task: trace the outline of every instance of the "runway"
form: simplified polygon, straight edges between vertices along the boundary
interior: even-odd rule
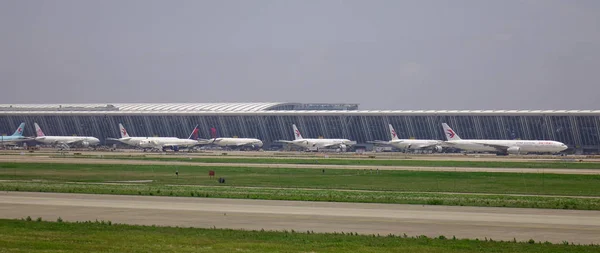
[[[368,169],[391,170],[414,171],[432,171],[455,172],[487,172],[508,173],[561,174],[588,175],[600,175],[600,169],[566,169],[544,168],[481,168],[459,167],[434,167],[412,166],[382,166],[360,165],[330,165],[308,164],[267,164],[245,163],[208,163],[194,162],[172,161],[165,161],[125,159],[77,158],[62,158],[38,156],[18,156],[6,155],[0,157],[0,162],[31,163],[57,163],[80,164],[120,164],[143,165],[174,165],[197,166],[207,166],[211,167],[224,166],[271,168],[301,168],[324,169],[352,169],[359,170]]]
[[[391,233],[401,235],[405,233],[411,236],[420,235],[465,238],[491,238],[495,240],[509,240],[516,239],[522,241],[531,239],[559,243],[566,241],[585,244],[600,243],[600,211],[465,207],[346,203],[281,201],[139,196],[8,192],[1,192],[0,197],[0,218],[41,217],[45,220],[56,220],[59,216],[65,221],[109,220],[115,223],[179,226],[188,227],[248,229],[257,230],[287,230],[323,232],[353,232],[386,235]]]

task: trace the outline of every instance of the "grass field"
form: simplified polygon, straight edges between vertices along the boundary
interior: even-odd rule
[[[368,159],[370,158],[358,159],[320,158],[310,159],[302,158],[298,159],[290,158],[251,158],[229,157],[224,156],[220,157],[167,157],[119,156],[102,156],[102,158],[111,159],[148,160],[163,161],[179,161],[209,163],[231,163],[274,164],[312,164],[335,165],[354,165],[377,166],[411,166],[434,167],[465,167],[498,168],[550,168],[583,169],[600,169],[600,163],[580,162],[548,161],[515,162],[477,161],[446,161],[424,160],[400,159],[390,160]],[[99,156],[52,156],[57,158],[61,157],[100,158]]]
[[[461,240],[450,238],[429,238],[425,237],[407,238],[402,237],[337,234],[317,234],[306,231],[300,232],[243,231],[235,230],[119,225],[101,222],[74,223],[14,220],[0,220],[0,252],[429,252],[534,252],[538,253],[555,252],[599,252],[600,247],[533,242],[508,242],[468,240]]]
[[[56,182],[119,182],[141,180],[152,180],[152,185],[193,185],[216,186],[220,185],[215,178],[209,178],[208,174],[209,170],[214,170],[217,177],[225,177],[227,186],[277,187],[286,188],[341,189],[416,192],[450,192],[473,193],[565,195],[582,196],[600,196],[600,175],[580,175],[470,172],[378,171],[364,170],[347,170],[339,169],[322,171],[318,169],[220,167],[157,165],[117,165],[95,164],[56,164],[0,163],[0,180],[48,180]],[[174,175],[177,170],[180,176]]]
[[[258,168],[151,165],[62,164],[0,163],[0,181],[0,190],[17,191],[146,195],[236,198],[286,200],[416,204],[543,208],[600,210],[600,198],[573,198],[556,196],[600,196],[600,176],[588,175],[485,173],[397,171],[378,171],[350,170],[329,170],[325,171],[314,169]],[[208,170],[216,170],[216,177],[226,177],[226,184],[219,184],[216,179],[208,177]],[[509,196],[508,194],[540,194],[553,196]],[[175,176],[175,171],[179,171],[179,176]]]
[[[21,182],[1,182],[0,191],[54,192],[63,193],[78,193],[101,194],[164,196],[201,197],[249,199],[286,200],[311,201],[344,202],[377,203],[439,205],[466,206],[507,207],[532,208],[563,209],[592,210],[600,210],[600,198],[581,198],[534,196],[520,196],[472,194],[420,193],[385,191],[368,191],[326,190],[264,188],[212,186],[166,185],[155,185],[133,184],[123,185],[88,183]]]

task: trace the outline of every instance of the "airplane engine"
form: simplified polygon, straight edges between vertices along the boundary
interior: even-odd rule
[[[507,153],[512,154],[519,154],[520,152],[520,147],[510,147],[507,149]]]
[[[142,147],[147,147],[149,145],[150,141],[146,140],[143,140],[139,142],[139,146]]]
[[[434,147],[434,150],[437,152],[441,153],[443,151],[443,147],[439,145],[438,145]]]
[[[141,142],[140,140],[140,144],[139,142],[140,147],[145,148],[151,148],[155,147],[155,142],[150,140],[142,140]]]
[[[342,152],[346,152],[347,147],[348,146],[344,144],[340,144],[339,146]]]
[[[90,145],[91,144],[87,141],[82,141],[81,144],[83,147],[89,147]]]

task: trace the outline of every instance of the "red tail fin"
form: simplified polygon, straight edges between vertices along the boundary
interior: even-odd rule
[[[198,126],[197,124],[188,138],[189,139],[198,140]]]
[[[198,128],[195,128],[192,134],[192,138],[195,140],[199,139],[198,138]]]

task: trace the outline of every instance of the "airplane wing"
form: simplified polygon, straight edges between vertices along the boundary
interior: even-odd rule
[[[209,145],[213,143],[213,140],[209,139],[198,139],[198,144],[194,145],[196,146],[205,145]]]
[[[85,140],[74,140],[72,141],[66,142],[63,144],[72,145],[82,144]]]
[[[131,139],[132,138],[128,137],[126,138],[106,138],[106,140],[115,141],[124,142],[122,141],[127,141]]]
[[[449,146],[442,142],[440,143],[436,143],[421,145],[415,145],[411,146],[412,148],[421,149],[427,149],[434,148],[438,146],[444,147],[445,146]]]
[[[255,145],[257,143],[252,142],[248,142],[246,143],[239,143],[236,145],[235,145],[236,147],[251,146]]]
[[[358,144],[355,142],[357,141],[353,141],[349,143],[341,143],[329,144],[321,146],[321,147],[325,148],[334,147],[340,147],[338,146],[343,145],[350,146]]]
[[[293,143],[293,141],[285,140],[277,140],[274,142],[285,143]]]
[[[391,145],[390,142],[386,141],[377,140],[373,141],[367,141],[367,143],[369,143],[379,145]]]
[[[163,149],[166,148],[182,147],[186,148],[187,147],[192,147],[196,145],[189,145],[175,144],[171,144],[165,143],[167,144],[162,144],[160,145]]]
[[[202,138],[198,139],[197,138],[198,144],[194,145],[196,146],[207,145],[211,145],[215,144],[215,140],[217,139],[200,139]]]

